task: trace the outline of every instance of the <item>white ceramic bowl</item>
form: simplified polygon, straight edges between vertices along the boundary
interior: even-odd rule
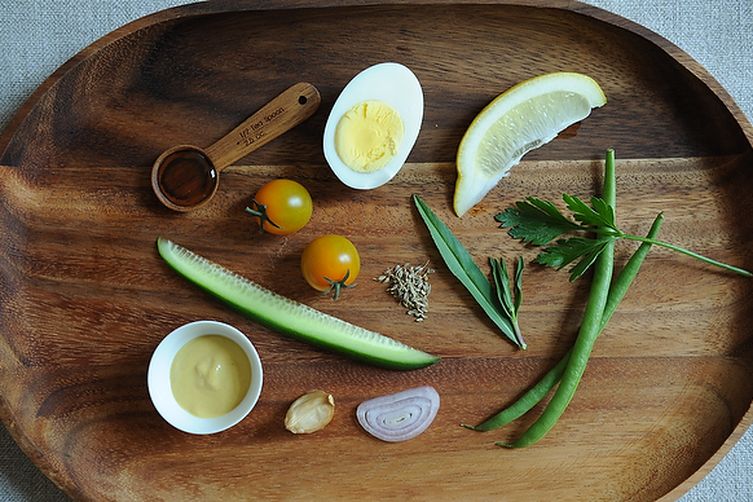
[[[249,339],[237,329],[227,324],[215,321],[202,320],[186,324],[174,330],[163,339],[154,351],[149,365],[147,377],[149,395],[157,411],[166,421],[179,430],[194,434],[210,434],[226,430],[239,422],[248,415],[258,401],[262,389],[263,375],[260,357]],[[174,398],[170,382],[170,368],[177,353],[187,342],[204,335],[220,335],[228,338],[240,346],[248,357],[251,369],[251,381],[248,391],[242,401],[230,412],[219,417],[203,418],[193,415],[181,407]]]

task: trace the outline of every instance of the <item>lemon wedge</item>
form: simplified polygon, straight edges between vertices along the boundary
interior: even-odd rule
[[[521,159],[526,153],[551,141],[565,128],[587,117],[593,108],[604,106],[607,100],[599,85],[591,78],[580,73],[559,72],[541,75],[517,84],[497,97],[478,114],[467,130],[459,146],[456,160],[458,173],[454,197],[454,210],[460,217],[481,200]]]

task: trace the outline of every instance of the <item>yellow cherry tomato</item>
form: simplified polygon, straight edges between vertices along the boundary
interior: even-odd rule
[[[334,299],[338,298],[342,289],[353,285],[360,272],[360,257],[356,248],[351,241],[342,236],[330,234],[322,236],[314,240],[304,249],[301,259],[301,270],[304,278],[311,287],[319,291],[331,291]]]
[[[256,194],[250,207],[246,207],[246,212],[256,217],[262,230],[269,233],[279,235],[287,235],[297,231],[304,227],[311,218],[313,207],[311,196],[304,186],[294,181],[286,179],[277,179],[267,183],[260,188]]]

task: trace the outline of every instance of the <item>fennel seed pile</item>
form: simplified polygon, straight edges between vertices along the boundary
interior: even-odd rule
[[[387,270],[374,280],[387,284],[387,291],[407,309],[407,314],[413,316],[416,322],[422,322],[427,316],[429,303],[427,298],[432,290],[427,276],[435,271],[429,267],[428,260],[424,265],[414,266],[407,263],[403,265],[399,264]]]

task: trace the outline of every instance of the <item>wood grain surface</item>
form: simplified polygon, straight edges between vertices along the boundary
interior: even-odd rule
[[[603,150],[617,149],[619,221],[634,234],[646,231],[655,212],[665,211],[663,238],[725,261],[753,269],[753,174],[753,129],[717,83],[686,55],[649,31],[596,9],[575,3],[339,5],[315,8],[309,2],[264,3],[225,1],[170,10],[130,24],[89,47],[53,75],[21,109],[0,139],[0,415],[25,452],[70,495],[83,499],[347,498],[637,500],[677,496],[708,471],[750,423],[753,394],[753,283],[664,251],[655,249],[598,344],[578,393],[556,428],[537,446],[521,451],[499,450],[492,442],[519,434],[541,409],[500,432],[480,434],[461,429],[459,422],[481,420],[515,398],[557,361],[573,342],[589,283],[568,284],[566,274],[528,266],[521,322],[530,350],[519,353],[496,332],[470,297],[444,267],[408,198],[419,192],[483,266],[487,256],[535,256],[496,228],[492,215],[527,194],[556,199],[563,191],[589,197],[599,185]],[[556,70],[587,72],[602,85],[610,103],[548,145],[531,153],[489,196],[462,220],[451,214],[455,150],[469,121],[490,99],[521,79]],[[257,408],[238,427],[201,438],[175,431],[158,416],[146,394],[146,367],[160,338],[181,324],[195,319],[222,319],[247,334],[259,350],[265,369],[265,385]],[[153,243],[162,234],[280,293],[443,357],[438,365],[414,372],[393,372],[358,364],[290,339],[252,323],[177,277],[160,261]],[[391,183],[372,191],[353,191],[340,184],[325,164],[320,146],[326,114],[346,81],[366,66],[391,59],[410,66],[423,84],[426,106],[422,131],[407,164]],[[192,213],[177,214],[161,206],[150,188],[149,170],[159,153],[176,144],[209,145],[290,84],[308,80],[321,90],[322,107],[310,120],[226,170],[213,202]],[[437,388],[443,403],[434,425],[421,437],[403,444],[383,444],[361,432],[354,418],[355,406],[365,399],[427,383]],[[363,263],[359,286],[336,303],[309,289],[297,270],[302,248],[322,233],[341,233],[357,244]],[[310,225],[284,239],[258,234],[242,210],[262,183],[281,176],[298,180],[310,190],[316,207]],[[398,262],[422,263],[429,258],[436,267],[427,321],[415,324],[372,277]],[[327,389],[338,401],[334,421],[320,433],[299,438],[284,430],[283,418],[290,401],[311,388]],[[616,259],[623,262],[634,248],[620,244]]]

